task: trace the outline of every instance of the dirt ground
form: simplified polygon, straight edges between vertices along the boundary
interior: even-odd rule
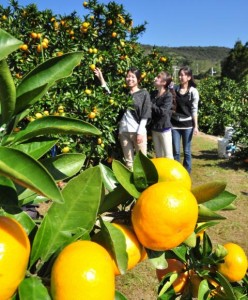
[[[223,180],[227,182],[227,186],[226,190],[238,196],[235,201],[237,209],[230,211],[224,211],[220,213],[227,218],[219,224],[208,230],[208,232],[213,244],[231,242],[237,243],[245,249],[248,256],[248,241],[247,237],[248,225],[248,207],[247,203],[248,197],[248,164],[242,161],[238,161],[231,159],[220,159],[218,156],[218,137],[208,135],[201,133],[194,137],[192,148],[193,159],[192,178],[192,182],[193,186],[206,182],[217,180]],[[156,300],[158,283],[155,272],[149,261],[144,261],[125,274],[116,278],[116,288],[126,296],[128,300]]]

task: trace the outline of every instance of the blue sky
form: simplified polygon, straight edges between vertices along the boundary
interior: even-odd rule
[[[247,24],[248,4],[248,0],[238,0],[234,1],[228,0],[168,0],[116,0],[115,2],[123,5],[125,9],[132,17],[134,21],[134,25],[138,25],[146,21],[148,22],[145,33],[140,37],[139,42],[145,44],[174,47],[185,46],[222,46],[232,48],[238,39],[244,44],[248,41],[248,28]],[[40,10],[46,9],[51,9],[54,13],[63,15],[71,13],[73,11],[77,11],[79,17],[83,18],[88,12],[82,5],[84,0],[32,0],[19,0],[18,3],[24,6],[31,3],[35,3]],[[0,0],[0,4],[4,6],[8,5],[8,0]],[[97,0],[101,3],[107,3],[110,1],[104,0]]]

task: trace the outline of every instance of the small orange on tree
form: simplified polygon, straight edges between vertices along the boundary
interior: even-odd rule
[[[244,277],[247,271],[248,264],[247,259],[247,257],[243,249],[238,244],[232,243],[226,243],[224,246],[228,252],[228,253],[224,258],[224,262],[219,264],[218,265],[218,271],[227,278],[230,282],[234,282],[239,281]]]

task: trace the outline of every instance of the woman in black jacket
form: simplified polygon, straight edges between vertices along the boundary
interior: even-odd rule
[[[154,79],[154,83],[156,90],[151,93],[152,109],[152,119],[150,127],[152,132],[152,136],[156,157],[165,157],[173,159],[172,137],[171,126],[171,119],[173,98],[173,94],[169,87],[172,81],[172,76],[167,72],[163,71],[158,74]]]

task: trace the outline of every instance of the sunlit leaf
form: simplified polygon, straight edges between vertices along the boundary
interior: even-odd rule
[[[55,201],[63,202],[63,198],[60,191],[52,177],[40,163],[24,153],[18,150],[4,147],[0,147],[0,174],[9,178],[20,185],[30,189]]]
[[[230,205],[231,205],[234,200],[235,200],[237,196],[227,191],[224,191],[221,193],[216,197],[211,200],[208,201],[204,203],[204,207],[205,206],[211,210],[214,211],[216,211],[224,209]]]
[[[138,198],[140,195],[140,193],[136,188],[133,182],[133,173],[129,170],[120,162],[116,160],[113,160],[112,164],[112,168],[115,175],[120,184],[125,188],[127,192],[135,198]]]
[[[88,169],[72,179],[67,183],[62,192],[65,201],[63,204],[53,203],[44,218],[35,237],[33,244],[31,256],[31,265],[40,258],[42,264],[49,259],[51,255],[71,241],[75,235],[79,237],[90,232],[92,229],[95,223],[101,199],[102,185],[101,171],[99,167],[96,167]]]
[[[23,42],[15,38],[4,30],[0,29],[0,50],[1,48],[0,55],[0,60],[4,59],[5,58],[10,54],[19,48],[19,46],[23,44]]]
[[[43,284],[40,278],[36,277],[28,277],[30,278],[25,278],[21,283],[18,288],[18,292],[19,298],[21,300],[33,299],[40,300],[51,300],[51,298],[48,292],[48,290]]]

